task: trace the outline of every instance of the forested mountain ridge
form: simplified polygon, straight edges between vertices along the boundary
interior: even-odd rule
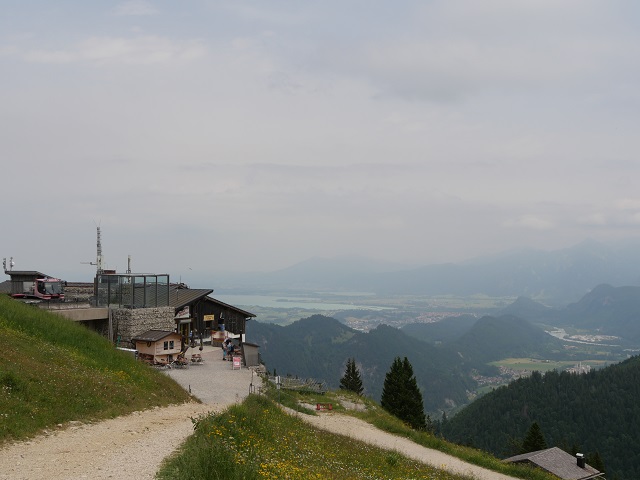
[[[511,357],[529,357],[539,359],[567,357],[568,353],[563,350],[561,341],[549,335],[541,328],[521,318],[511,315],[485,316],[479,319],[464,316],[447,319],[434,323],[409,324],[401,330],[418,339],[439,345],[439,351],[455,352],[469,370],[474,369],[485,375],[494,375],[498,370],[486,363]]]
[[[498,369],[486,363],[512,356],[528,356],[542,359],[561,350],[562,343],[526,321],[513,316],[483,317],[454,339],[436,345],[422,341],[420,331],[427,331],[433,324],[413,325],[411,336],[398,329],[383,325],[367,333],[354,330],[332,318],[315,314],[285,327],[257,322],[253,323],[247,334],[247,340],[261,345],[261,356],[268,369],[275,370],[282,375],[289,374],[303,378],[310,377],[326,381],[332,388],[337,388],[348,358],[352,357],[356,359],[367,395],[379,400],[385,374],[396,356],[407,356],[413,366],[419,386],[424,394],[425,409],[429,412],[437,412],[466,404],[470,393],[477,385],[472,376],[476,371],[484,375],[495,375]],[[471,318],[460,319],[461,324],[467,326]]]
[[[466,360],[473,364],[481,364],[509,357],[519,357],[548,358],[562,350],[562,342],[548,334],[540,328],[521,318],[511,315],[503,315],[498,317],[486,316],[479,319],[470,330],[447,346],[461,353]]]
[[[574,445],[585,453],[599,452],[605,463],[608,478],[635,479],[640,477],[640,401],[640,357],[633,357],[621,363],[582,375],[553,371],[542,375],[536,371],[531,377],[519,379],[476,400],[442,425],[442,431],[446,438],[457,443],[469,444],[500,456],[508,456],[514,453],[510,448],[510,440],[521,439],[534,421],[539,424],[548,446],[557,446],[569,451]]]
[[[619,336],[636,343],[640,343],[640,287],[633,286],[613,287],[609,285],[600,285],[586,295],[578,302],[570,305],[566,308],[564,318],[567,323],[578,325],[584,328],[596,329],[605,334]]]
[[[304,378],[310,377],[325,381],[333,388],[337,388],[348,358],[354,357],[360,370],[366,394],[376,400],[380,399],[385,375],[396,356],[408,357],[413,366],[419,387],[423,392],[426,411],[436,411],[467,403],[467,390],[474,389],[475,383],[467,372],[459,355],[454,352],[440,349],[408,336],[398,329],[383,325],[367,333],[355,331],[332,318],[315,315],[285,327],[255,322],[247,332],[247,341],[261,345],[261,356],[269,370],[275,369],[280,376],[289,374]]]
[[[640,346],[640,286],[628,286],[614,287],[607,284],[603,284],[595,287],[578,301],[563,308],[554,309],[546,307],[530,299],[519,299],[511,305],[504,309],[501,313],[509,313],[535,323],[544,323],[561,327],[573,327],[581,329],[587,329],[600,334],[620,337],[632,345]]]
[[[544,318],[548,318],[553,315],[557,311],[550,307],[527,297],[519,296],[513,303],[501,310],[502,315],[503,314],[519,316],[521,318],[529,320],[536,320]]]
[[[564,309],[551,309],[530,300],[520,298],[505,310],[532,316],[532,321],[513,315],[485,316],[477,320],[471,316],[454,317],[435,323],[410,324],[399,330],[383,325],[367,333],[354,330],[334,319],[318,315],[303,319],[285,327],[255,322],[248,331],[248,340],[261,345],[261,354],[268,367],[284,374],[321,379],[336,387],[349,357],[355,357],[362,372],[365,389],[370,396],[377,399],[381,392],[384,373],[395,357],[408,355],[414,367],[421,387],[425,393],[425,406],[429,412],[447,410],[468,403],[469,393],[476,388],[476,374],[494,378],[499,372],[490,362],[511,358],[524,357],[541,360],[569,360],[577,362],[584,359],[584,349],[566,348],[567,342],[551,336],[540,326],[533,323],[536,319],[541,323],[553,321],[552,325],[577,325],[581,319],[593,319],[602,314],[610,322],[600,328],[600,333],[613,329],[622,318],[626,335],[640,329],[640,322],[634,322],[633,318],[640,318],[640,287],[602,287],[596,288],[581,301]],[[592,358],[602,356],[601,352],[592,349],[588,355]],[[587,307],[596,312],[589,316]],[[632,316],[637,306],[637,317]]]
[[[478,321],[477,317],[470,315],[461,315],[461,316],[446,318],[442,321],[426,323],[412,323],[404,326],[400,329],[408,335],[434,345],[452,342],[460,337],[472,328],[474,324]]]

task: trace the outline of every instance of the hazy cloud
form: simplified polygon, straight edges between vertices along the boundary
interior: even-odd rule
[[[552,229],[554,225],[550,220],[533,215],[525,215],[507,223],[508,226],[521,227],[526,229],[541,230],[547,230]]]
[[[192,60],[202,56],[207,52],[200,40],[177,41],[155,36],[137,36],[132,38],[120,37],[91,37],[66,50],[50,50],[46,49],[32,50],[25,53],[24,57],[26,61],[38,63],[73,63],[77,62],[90,63],[98,65],[115,64],[149,64],[164,63],[177,60]]]
[[[616,208],[623,211],[640,211],[640,198],[624,198],[626,199],[621,199],[616,202]]]
[[[438,0],[430,2],[373,3],[199,2],[119,2],[107,10],[88,1],[81,9],[39,1],[28,8],[16,1],[0,28],[0,150],[3,160],[3,192],[21,207],[2,210],[0,223],[17,233],[6,238],[4,255],[16,257],[24,267],[55,273],[59,262],[81,274],[79,263],[95,255],[95,222],[102,221],[105,253],[111,259],[133,254],[140,270],[178,270],[184,263],[203,271],[273,269],[311,257],[355,253],[387,260],[416,263],[455,261],[514,247],[560,248],[590,238],[607,239],[639,234],[640,205],[636,185],[640,96],[637,91],[640,7],[624,1]],[[26,246],[44,230],[56,258]],[[42,197],[55,198],[45,210]]]
[[[159,13],[155,6],[150,2],[143,0],[130,0],[125,2],[121,3],[115,7],[115,14],[125,16],[138,16],[155,15]]]

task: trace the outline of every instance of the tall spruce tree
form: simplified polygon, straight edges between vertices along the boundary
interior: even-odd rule
[[[353,358],[348,358],[346,368],[344,376],[340,379],[340,388],[347,390],[352,391],[361,396],[364,391],[363,386],[359,371],[356,366],[355,359]]]
[[[406,356],[403,360],[396,356],[385,378],[381,400],[382,407],[390,413],[410,425],[413,429],[420,430],[425,430],[427,427],[422,395],[417,385],[412,366]]]
[[[521,453],[527,453],[540,450],[543,450],[547,448],[547,445],[543,434],[537,422],[533,422],[528,431],[524,439],[522,444]]]
[[[598,451],[596,451],[593,453],[588,455],[587,459],[587,463],[594,468],[603,473],[605,472],[605,467],[604,462],[600,455]]]

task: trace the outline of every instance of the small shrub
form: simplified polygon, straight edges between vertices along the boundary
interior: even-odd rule
[[[0,374],[0,388],[7,393],[19,392],[23,390],[23,385],[21,381],[17,375],[11,371]]]
[[[388,465],[394,467],[398,465],[400,459],[400,455],[396,452],[392,451],[386,454],[386,461]]]

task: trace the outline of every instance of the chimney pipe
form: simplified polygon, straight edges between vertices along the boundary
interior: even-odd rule
[[[576,454],[577,462],[577,466],[584,469],[585,467],[586,469],[586,461],[583,454],[582,453],[578,453]]]

